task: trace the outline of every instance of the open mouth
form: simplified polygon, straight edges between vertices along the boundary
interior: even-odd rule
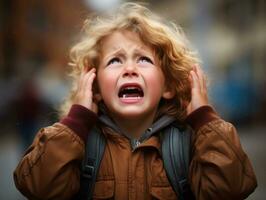
[[[120,89],[118,94],[119,98],[142,98],[144,95],[144,93],[142,89],[139,85],[133,84],[135,85],[130,84],[129,84],[122,86]]]

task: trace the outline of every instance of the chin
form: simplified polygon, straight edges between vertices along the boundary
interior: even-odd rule
[[[136,118],[141,118],[145,117],[150,118],[148,117],[153,117],[156,112],[157,111],[151,110],[145,110],[137,108],[126,108],[128,109],[124,109],[120,112],[117,112],[117,114],[124,118],[130,118],[128,119],[133,118],[131,119]]]

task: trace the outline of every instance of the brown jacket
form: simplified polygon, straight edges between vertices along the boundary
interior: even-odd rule
[[[87,134],[96,121],[96,115],[79,105],[73,105],[68,116],[59,123],[40,130],[33,142],[18,165],[14,173],[14,178],[16,186],[24,195],[30,199],[57,199],[59,200],[70,199],[79,191],[79,180],[80,174],[79,167],[84,155],[84,144]],[[203,106],[188,116],[187,121],[195,131],[195,134],[192,142],[193,148],[193,155],[190,167],[190,180],[191,188],[197,199],[202,200],[214,199],[217,200],[244,199],[256,188],[257,182],[250,162],[247,156],[241,147],[238,135],[234,127],[230,124],[220,119],[212,108],[208,106]],[[94,191],[93,199],[116,199],[120,200],[133,199],[175,199],[177,198],[168,180],[165,172],[160,154],[160,143],[158,138],[155,134],[143,141],[133,149],[129,139],[123,135],[118,133],[112,128],[104,126],[102,129],[107,139],[107,143],[106,148],[100,168]]]

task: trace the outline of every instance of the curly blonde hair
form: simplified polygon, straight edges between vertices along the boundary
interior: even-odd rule
[[[171,100],[166,100],[162,99],[159,105],[157,116],[167,113],[166,114],[176,117],[177,120],[183,120],[186,114],[186,107],[191,98],[191,88],[189,78],[189,73],[193,66],[199,62],[195,52],[189,49],[189,44],[181,28],[176,26],[174,23],[165,22],[151,11],[142,5],[134,3],[125,3],[119,8],[115,14],[102,16],[92,16],[85,21],[83,29],[84,33],[84,37],[70,50],[71,69],[70,74],[73,79],[73,86],[69,96],[61,108],[61,115],[64,116],[71,107],[77,86],[77,80],[84,68],[97,68],[100,57],[99,58],[101,42],[104,38],[116,31],[127,30],[137,33],[142,41],[153,48],[160,61],[160,65],[167,81],[166,82],[167,87],[176,92],[175,95]]]

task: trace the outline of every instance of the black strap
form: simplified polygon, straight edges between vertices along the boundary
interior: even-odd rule
[[[161,140],[162,144],[161,143],[163,161],[167,176],[176,194],[180,200],[195,199],[190,189],[188,181],[189,166],[190,158],[190,143],[191,135],[192,131],[188,128],[181,127],[169,126],[165,130],[161,136]]]
[[[75,199],[84,200],[88,200],[92,199],[93,192],[96,179],[100,165],[103,155],[105,149],[106,141],[104,136],[97,128],[93,128],[91,132],[89,133],[86,146],[86,151],[84,159],[82,163],[82,167],[80,181],[80,190],[77,198]]]

